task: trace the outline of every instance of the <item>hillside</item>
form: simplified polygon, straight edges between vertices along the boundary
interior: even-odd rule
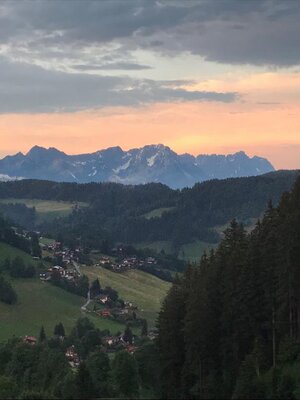
[[[52,334],[53,328],[60,320],[64,325],[67,331],[73,327],[76,320],[82,316],[80,308],[87,300],[67,292],[59,288],[43,282],[36,278],[34,279],[9,279],[18,295],[17,305],[7,305],[0,302],[0,341],[4,340],[14,335],[19,336],[23,336],[27,334],[37,335],[40,329],[43,324],[47,333]],[[30,255],[9,245],[0,242],[0,263],[9,258],[21,257],[27,263],[37,264]],[[124,329],[124,325],[101,318],[90,316],[96,326],[102,329],[110,329],[113,333]]]
[[[139,307],[138,314],[146,318],[152,327],[155,325],[155,322],[163,300],[167,292],[171,285],[164,281],[147,273],[136,270],[132,270],[125,273],[116,273],[100,267],[86,267],[81,270],[88,276],[90,280],[94,280],[98,278],[102,286],[110,286],[118,291],[119,295],[123,300],[132,302]]]
[[[37,263],[31,256],[31,255],[26,253],[19,249],[8,244],[1,242],[0,243],[0,263],[4,261],[7,258],[21,257],[25,262],[29,262],[36,265]]]
[[[300,249],[300,177],[294,186],[292,191],[283,195],[278,207],[268,205],[261,221],[250,234],[234,219],[226,230],[223,239],[214,253],[202,258],[200,264],[188,268],[180,279],[173,284],[165,299],[158,321],[159,334],[158,341],[163,387],[162,398],[249,399],[299,399],[300,365],[299,361],[300,349],[299,345],[300,329],[299,319],[300,307],[300,276],[299,271]]]
[[[86,301],[84,298],[74,295],[48,283],[42,282],[37,278],[33,279],[9,279],[18,295],[17,305],[7,305],[0,302],[0,342],[14,335],[19,336],[30,335],[37,335],[41,326],[45,327],[46,333],[52,334],[53,328],[58,322],[62,322],[68,332],[74,325],[76,320],[84,315],[80,308]],[[135,303],[144,312],[140,313],[149,320],[149,324],[153,326],[162,301],[170,285],[159,279],[140,271],[131,271],[127,274],[117,274],[103,269],[85,268],[84,271],[92,281],[96,276],[100,278],[102,285],[111,286],[119,292],[120,296]],[[0,242],[0,264],[7,258],[22,257],[26,263],[36,263],[31,256],[11,246]],[[113,333],[124,330],[124,325],[114,321],[89,314],[89,317],[100,330],[108,329]]]
[[[153,243],[160,242],[168,242],[169,251],[177,255],[182,255],[183,246],[190,245],[187,250],[197,242],[217,243],[221,240],[220,227],[225,227],[234,217],[249,227],[260,217],[270,199],[276,206],[283,192],[290,190],[300,171],[279,171],[260,176],[209,181],[181,190],[173,190],[161,184],[152,184],[133,186],[125,186],[113,183],[87,184],[62,183],[28,180],[0,183],[0,199],[5,202],[23,199],[34,201],[78,203],[88,203],[87,207],[80,207],[67,215],[45,221],[32,221],[36,229],[49,233],[53,237],[61,237],[70,244],[80,237],[85,244],[92,248],[99,248],[101,242],[107,239],[115,243],[121,242],[131,244]],[[24,210],[20,210],[19,215],[24,216]]]

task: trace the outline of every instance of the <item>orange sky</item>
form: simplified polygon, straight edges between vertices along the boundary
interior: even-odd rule
[[[179,153],[188,152],[193,154],[206,153],[227,153],[243,150],[249,154],[267,157],[277,168],[300,168],[300,95],[294,89],[300,82],[300,74],[280,74],[275,73],[264,73],[237,78],[232,76],[225,76],[221,79],[201,82],[201,90],[229,90],[238,92],[240,96],[239,102],[229,103],[203,102],[169,103],[158,104],[137,108],[108,108],[100,110],[70,113],[48,114],[4,114],[0,116],[1,156],[19,151],[26,152],[35,144],[47,147],[54,146],[70,154],[96,151],[106,147],[119,145],[125,149],[156,143],[164,143]],[[192,89],[198,89],[195,84]]]
[[[300,34],[300,0],[280,2],[265,0],[256,1],[228,0],[182,2],[141,0],[137,1],[69,1],[52,2],[20,1],[0,2],[0,157],[20,151],[26,152],[33,146],[55,147],[70,154],[92,152],[113,146],[120,146],[124,149],[159,143],[167,145],[179,153],[188,152],[193,154],[216,153],[226,154],[242,150],[251,156],[256,155],[268,158],[276,168],[300,168],[300,43],[297,38]]]

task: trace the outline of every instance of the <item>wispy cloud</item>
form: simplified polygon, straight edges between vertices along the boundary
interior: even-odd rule
[[[132,79],[127,77],[117,77],[78,73],[68,73],[60,71],[46,70],[38,66],[21,63],[11,63],[0,57],[0,113],[12,113],[61,112],[69,112],[87,109],[100,108],[112,106],[137,106],[156,102],[189,101],[201,101],[232,102],[236,100],[238,94],[231,92],[204,91],[198,90],[186,90],[178,85],[183,85],[185,81],[160,81]]]

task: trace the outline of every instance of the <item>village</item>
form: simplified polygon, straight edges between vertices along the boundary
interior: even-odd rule
[[[50,261],[59,263],[56,265],[50,266],[44,271],[39,274],[40,280],[44,282],[48,282],[62,287],[66,290],[82,295],[87,298],[86,303],[81,307],[81,311],[86,314],[92,314],[98,317],[114,320],[122,324],[130,324],[134,327],[142,326],[144,319],[139,317],[138,312],[138,306],[127,299],[121,299],[117,291],[110,287],[101,287],[98,279],[93,282],[89,283],[82,274],[80,270],[80,261],[83,249],[79,248],[72,250],[64,246],[58,241],[54,241],[53,243],[42,246],[44,258]],[[154,265],[158,262],[155,258],[149,257],[144,260],[135,256],[122,258],[118,257],[113,258],[101,255],[98,257],[93,256],[98,260],[94,267],[103,267],[115,272],[121,273],[133,269],[145,264]],[[116,254],[122,254],[122,246],[116,250]]]
[[[83,250],[77,247],[74,251],[62,246],[61,242],[55,241],[51,244],[46,245],[44,244],[40,244],[43,251],[44,256],[44,260],[52,262],[55,260],[59,264],[48,268],[47,271],[40,274],[40,279],[44,281],[49,281],[55,275],[59,276],[64,279],[71,281],[75,281],[81,275],[78,263],[80,259],[80,254]]]
[[[143,258],[139,258],[136,256],[126,257],[119,259],[118,258],[116,262],[110,257],[106,256],[102,256],[101,258],[100,256],[99,262],[95,265],[97,266],[101,266],[110,270],[114,272],[121,273],[126,271],[130,269],[138,269],[144,266],[153,266],[157,265],[157,260],[153,257],[148,257],[144,259]]]
[[[99,280],[88,282],[87,277],[81,272],[83,249],[79,247],[72,250],[65,246],[61,242],[48,240],[47,244],[40,242],[40,246],[42,250],[42,262],[39,276],[40,280],[46,284],[58,284],[67,290],[77,287],[83,279],[87,285],[83,296],[88,300],[80,309],[83,317],[91,315],[101,318],[110,319],[124,325],[124,331],[113,334],[108,330],[101,332],[101,344],[96,346],[96,350],[112,355],[123,350],[133,355],[145,341],[154,341],[158,332],[154,329],[148,331],[147,321],[139,316],[139,310],[137,305],[127,299],[121,299],[117,291],[110,287],[101,287]],[[114,256],[107,256],[97,252],[92,254],[95,269],[102,267],[117,273],[124,273],[129,270],[136,269],[144,265],[157,265],[157,260],[153,257],[147,257],[143,259],[136,256],[129,256],[123,255],[123,250],[121,246],[113,250]],[[82,359],[80,352],[74,343],[64,336],[53,335],[53,339],[61,343],[66,358],[71,368],[78,368]],[[39,337],[27,335],[21,338],[24,344],[34,346],[41,342]],[[136,335],[137,329],[141,330],[141,335]]]
[[[135,255],[129,256],[124,255],[124,249],[121,245],[112,249],[113,256],[100,255],[98,251],[91,251],[95,267],[103,267],[115,272],[120,273],[125,272],[131,269],[138,269],[145,266],[155,266],[158,264],[158,260],[154,257],[148,257],[142,258]],[[83,249],[79,247],[74,250],[70,250],[67,246],[62,246],[61,242],[55,241],[53,243],[48,245],[42,244],[41,247],[44,252],[48,253],[57,260],[59,260],[59,265],[55,266],[64,277],[71,280],[76,277],[76,273],[80,275],[78,264],[82,257]],[[49,278],[49,273],[45,275]],[[47,271],[51,273],[53,271]]]

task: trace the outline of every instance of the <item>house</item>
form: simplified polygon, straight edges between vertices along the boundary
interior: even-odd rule
[[[95,313],[99,316],[104,317],[111,317],[111,312],[109,310],[105,309],[103,310],[98,311]]]
[[[102,338],[103,345],[104,344],[108,346],[112,346],[119,343],[119,338],[114,336],[106,336]]]
[[[23,342],[27,344],[34,345],[37,343],[37,338],[33,336],[28,336],[26,335],[23,340]]]
[[[80,359],[75,349],[74,345],[72,345],[72,346],[66,349],[65,355],[69,363],[72,367],[75,367],[79,365],[80,363]]]
[[[137,346],[131,345],[129,344],[126,348],[125,350],[129,353],[132,354],[139,348]]]
[[[110,264],[110,259],[107,257],[101,257],[99,261],[99,264],[104,265]]]
[[[102,294],[98,296],[97,295],[97,299],[100,303],[105,304],[109,301],[109,297],[106,295],[102,295]]]
[[[147,264],[157,264],[157,260],[156,259],[152,257],[148,257],[146,260]]]
[[[124,336],[124,333],[120,335],[119,338],[120,343],[122,343],[125,347],[126,345],[126,349],[129,346],[133,345],[135,341],[135,337],[133,335],[132,340],[132,344],[128,343],[124,338],[125,334]]]
[[[51,277],[49,273],[41,273],[39,274],[40,280],[45,281],[47,281],[51,279]]]

